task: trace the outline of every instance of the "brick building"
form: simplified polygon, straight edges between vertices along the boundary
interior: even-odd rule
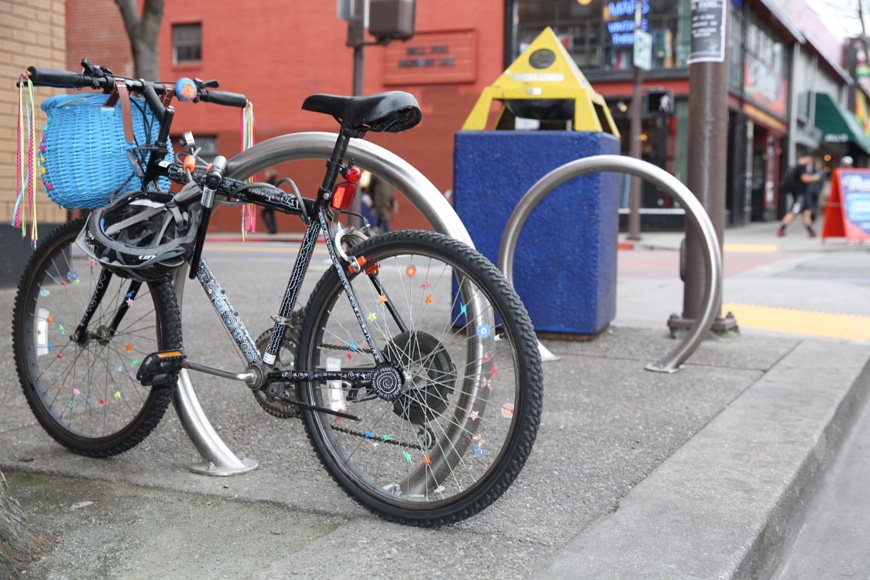
[[[334,2],[290,2],[282,0],[249,0],[243,4],[230,0],[214,0],[207,3],[166,2],[159,40],[161,79],[175,79],[185,76],[220,80],[222,90],[245,93],[255,106],[255,134],[257,142],[285,133],[301,131],[335,131],[338,125],[329,117],[300,110],[305,97],[313,93],[352,94],[352,49],[345,46],[348,25],[337,17]],[[401,89],[415,94],[423,110],[423,122],[414,130],[396,135],[370,135],[367,139],[392,150],[415,166],[443,192],[452,188],[453,134],[459,130],[481,91],[501,73],[504,67],[504,5],[499,2],[464,3],[457,0],[417,3],[416,36],[409,41],[365,48],[364,94]],[[76,69],[82,57],[107,66],[120,75],[132,70],[125,32],[116,5],[110,0],[68,0],[68,67]],[[173,137],[191,129],[201,143],[229,158],[240,150],[239,110],[199,104],[177,103]],[[306,197],[315,191],[323,172],[323,162],[298,162],[278,169],[281,176],[292,176]],[[213,229],[237,230],[240,222],[238,209],[222,208],[213,219]],[[421,227],[425,223],[410,204],[400,202],[400,210],[393,227]],[[279,215],[279,230],[302,229],[298,219]]]
[[[416,96],[425,114],[419,128],[397,135],[371,135],[369,139],[401,155],[443,191],[453,188],[453,139],[480,94],[546,25],[552,27],[590,81],[605,98],[624,137],[623,148],[628,149],[631,85],[631,16],[634,0],[605,1],[547,0],[442,0],[438,2],[417,2],[416,36],[408,42],[365,48],[365,93],[404,89]],[[183,76],[220,79],[224,90],[245,93],[255,105],[257,141],[296,131],[334,131],[337,125],[330,118],[300,110],[305,96],[314,93],[350,94],[352,89],[352,50],[345,46],[348,25],[337,17],[334,3],[285,0],[213,0],[207,3],[166,2],[159,39],[161,79],[173,80]],[[780,175],[796,146],[787,136],[804,98],[793,73],[797,51],[819,52],[769,0],[732,0],[729,4],[729,174],[726,206],[730,226],[775,217],[785,200],[777,192]],[[688,69],[690,0],[649,0],[642,25],[653,33],[655,48],[653,68],[644,75],[644,90],[669,89],[674,97],[670,113],[644,115],[643,158],[684,178],[688,156]],[[83,55],[124,75],[133,71],[128,44],[116,4],[111,0],[67,0],[67,66],[75,69]],[[191,129],[210,152],[232,157],[239,151],[239,110],[212,106],[177,103],[173,137]],[[645,183],[641,211],[648,225],[683,227],[684,213],[663,191]],[[307,196],[315,190],[323,170],[322,162],[299,163],[279,168],[279,175],[293,177]],[[238,209],[220,209],[212,223],[215,229],[234,230],[239,227]],[[422,227],[423,219],[402,201],[395,227]],[[821,70],[838,70],[841,55],[821,56]],[[828,91],[838,102],[849,77],[836,74],[837,87]],[[297,219],[279,215],[280,231],[300,228]],[[627,213],[627,178],[620,187],[621,213]]]
[[[9,225],[17,195],[16,129],[18,120],[19,91],[15,84],[19,76],[28,66],[35,65],[57,68],[66,68],[65,9],[63,0],[0,0],[0,85],[0,182],[0,213],[5,225],[0,232],[0,242],[6,250],[5,239],[14,233]],[[37,217],[39,222],[56,222],[65,220],[67,213],[49,201],[42,191],[41,183],[37,180]],[[46,98],[63,91],[47,88],[39,88],[35,91],[37,139],[40,139],[45,117],[39,106]]]

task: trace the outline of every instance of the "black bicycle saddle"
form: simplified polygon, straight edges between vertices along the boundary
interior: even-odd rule
[[[302,109],[331,115],[345,127],[352,130],[364,132],[368,131],[397,133],[414,127],[420,122],[422,114],[414,95],[400,91],[391,91],[371,95],[355,97],[320,94],[311,95],[303,102]]]

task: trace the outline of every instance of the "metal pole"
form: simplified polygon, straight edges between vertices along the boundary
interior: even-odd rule
[[[690,77],[687,187],[696,195],[709,216],[715,230],[719,247],[722,247],[725,219],[725,199],[727,172],[727,146],[728,112],[727,90],[723,90],[729,82],[726,46],[722,46],[722,60],[705,59],[690,64]],[[683,259],[685,279],[682,317],[672,315],[667,324],[671,330],[691,328],[701,311],[705,276],[705,265],[701,240],[696,230],[687,223]],[[713,326],[714,331],[723,332],[737,326],[731,314],[727,320],[718,316],[721,311],[721,302],[716,305],[717,319]],[[723,29],[722,42],[727,45],[728,0],[720,0],[724,5],[722,20],[720,24]],[[699,3],[692,2],[692,18],[694,23],[700,12]],[[693,33],[693,54],[696,39]]]
[[[353,47],[352,96],[363,96],[364,76],[364,53],[365,39],[364,0],[353,0],[353,13],[348,22],[348,31],[347,46]],[[356,214],[361,214],[361,195],[355,195],[349,210]],[[358,228],[362,228],[362,219],[355,216],[347,216],[348,224]]]
[[[568,180],[589,173],[601,171],[618,171],[644,178],[673,195],[685,208],[688,223],[699,232],[699,236],[703,243],[705,271],[704,307],[696,323],[672,352],[656,362],[646,366],[647,371],[675,373],[701,343],[714,322],[721,296],[722,276],[721,253],[715,230],[704,209],[691,191],[675,177],[664,170],[649,163],[628,157],[608,155],[598,155],[567,163],[550,172],[533,185],[518,203],[508,221],[501,241],[498,264],[508,281],[512,283],[515,248],[524,224],[534,208],[549,192]]]
[[[364,45],[354,46],[353,67],[353,96],[361,96],[363,93],[364,67]]]
[[[348,21],[348,35],[346,45],[353,48],[353,63],[352,92],[353,96],[359,96],[363,94],[364,60],[365,30],[364,9],[364,0],[353,0],[352,13],[351,17]]]
[[[637,160],[642,160],[642,120],[643,116],[642,105],[642,96],[643,88],[642,84],[643,70],[633,62],[633,93],[631,103],[630,138],[630,146],[629,155]],[[635,177],[630,180],[628,227],[628,240],[640,240],[640,214],[641,180]],[[642,0],[636,0],[635,17],[635,30],[640,30],[642,19]]]
[[[187,369],[182,369],[178,381],[173,403],[180,421],[188,436],[201,455],[203,461],[192,466],[191,471],[198,474],[214,476],[230,476],[245,473],[257,468],[258,463],[255,459],[238,456],[230,450],[215,431],[204,412],[196,395]],[[187,278],[187,267],[182,267],[174,274],[174,284],[179,311],[182,307],[185,282]]]

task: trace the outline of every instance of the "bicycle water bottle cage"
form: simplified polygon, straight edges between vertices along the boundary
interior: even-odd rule
[[[398,133],[412,128],[420,122],[422,114],[415,97],[409,93],[398,91],[393,91],[366,96],[354,97],[319,94],[310,96],[303,102],[302,109],[331,115],[340,123],[343,128],[360,136],[369,131]]]

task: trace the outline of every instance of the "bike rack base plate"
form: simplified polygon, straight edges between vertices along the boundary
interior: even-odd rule
[[[238,467],[219,466],[209,461],[195,464],[189,470],[193,473],[218,477],[227,477],[252,471],[258,467],[258,461],[251,458],[245,458],[239,460],[242,466]]]

